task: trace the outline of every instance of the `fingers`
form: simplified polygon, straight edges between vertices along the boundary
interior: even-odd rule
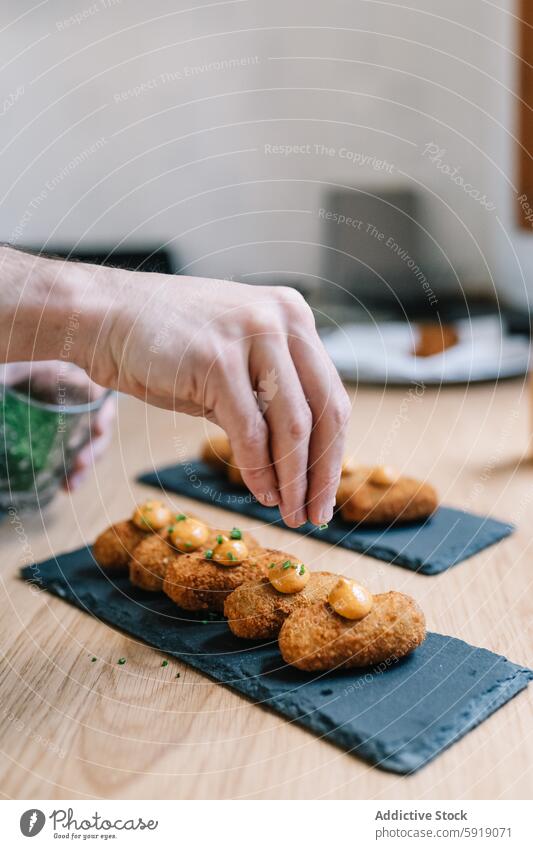
[[[276,506],[279,502],[278,484],[270,455],[268,427],[261,413],[250,380],[247,364],[240,357],[236,361],[225,355],[222,368],[216,369],[217,397],[214,407],[215,420],[226,432],[230,441],[236,466],[240,469],[244,482],[259,502],[266,506]]]
[[[313,415],[313,427],[309,450],[307,509],[309,520],[318,525],[329,522],[333,514],[336,493],[339,485],[347,423],[351,407],[344,387],[317,334],[303,337],[293,335],[290,339],[290,350]]]
[[[250,357],[250,370],[270,433],[270,449],[278,483],[280,499],[280,511],[285,522],[290,527],[298,527],[307,521],[306,501],[308,453],[312,424],[311,411],[306,401],[298,375],[290,354],[285,333],[260,335],[253,340]]]

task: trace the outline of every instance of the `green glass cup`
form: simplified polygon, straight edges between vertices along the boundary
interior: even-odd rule
[[[36,382],[30,375],[14,384],[0,384],[0,509],[16,508],[22,512],[42,508],[52,500],[71,469],[76,455],[90,440],[92,417],[100,408],[110,393],[89,380],[81,370],[70,366],[62,372],[56,372],[55,379],[51,379],[52,371],[47,377],[48,383],[42,379]]]

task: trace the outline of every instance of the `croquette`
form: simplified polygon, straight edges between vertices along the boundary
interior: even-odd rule
[[[139,528],[130,520],[123,520],[112,525],[102,532],[95,541],[92,548],[94,557],[101,567],[105,569],[112,568],[127,570],[131,554],[139,542],[151,534],[148,530],[144,531]]]
[[[140,541],[133,551],[129,564],[129,577],[132,584],[143,589],[155,592],[162,591],[163,581],[167,566],[171,560],[181,555],[170,545],[168,541],[157,535],[151,534]]]
[[[168,536],[165,539],[155,534],[151,534],[140,541],[133,551],[129,566],[129,576],[132,584],[146,590],[155,592],[162,591],[165,573],[169,562],[183,555],[172,544]],[[210,529],[208,540],[201,550],[202,555],[206,550],[215,546],[219,535],[230,536],[231,531],[216,529]],[[258,547],[258,543],[252,535],[246,532],[240,532],[250,552]]]
[[[225,468],[230,461],[231,453],[231,447],[228,437],[224,434],[218,434],[209,437],[205,442],[202,449],[201,458],[203,462],[213,467],[220,468]]]
[[[206,610],[223,613],[225,598],[244,582],[256,582],[267,575],[269,565],[275,558],[281,556],[279,551],[261,548],[250,552],[248,558],[238,565],[232,566],[218,565],[211,560],[205,558],[205,553],[200,551],[184,555],[168,564],[162,590],[177,604],[184,609],[193,611]]]
[[[438,506],[438,495],[430,484],[406,477],[400,477],[389,485],[378,484],[368,479],[373,469],[369,467],[360,467],[342,479],[337,492],[337,505],[344,520],[354,523],[373,524],[387,524],[420,520],[431,515]]]
[[[285,594],[277,591],[266,577],[256,583],[245,583],[232,592],[225,600],[224,611],[230,630],[238,637],[251,640],[273,638],[277,636],[284,621],[294,610],[307,607],[314,603],[327,600],[328,594],[340,577],[330,572],[311,572],[307,585],[299,592]],[[285,559],[290,559],[288,554]]]
[[[342,668],[362,668],[386,661],[399,659],[412,651],[424,641],[426,634],[424,614],[413,598],[395,591],[373,596],[373,606],[368,615],[358,621],[348,620],[333,611],[328,602],[320,602],[309,607],[297,609],[284,621],[279,636],[279,647],[285,662],[304,671],[317,672]]]
[[[413,354],[418,357],[429,357],[441,354],[445,351],[454,346],[459,342],[459,336],[453,325],[443,325],[435,323],[420,324],[417,329],[418,331],[418,340]]]

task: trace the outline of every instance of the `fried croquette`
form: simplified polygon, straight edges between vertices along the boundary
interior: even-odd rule
[[[279,556],[279,551],[259,548],[250,552],[248,558],[237,566],[218,565],[210,559],[206,559],[204,551],[184,555],[168,564],[162,590],[177,604],[184,609],[193,611],[204,610],[223,612],[225,598],[244,582],[256,582],[267,575],[269,565],[275,557]]]
[[[363,668],[388,660],[399,659],[414,650],[424,641],[426,634],[424,614],[413,598],[395,591],[373,596],[373,606],[368,615],[358,621],[349,620],[334,612],[327,602],[318,603],[309,607],[297,609],[285,620],[279,635],[279,647],[285,662],[304,671],[316,672],[342,668]]]
[[[220,468],[225,468],[230,461],[231,453],[231,447],[228,437],[224,434],[218,434],[209,437],[205,442],[202,449],[201,460],[205,463],[213,467]]]
[[[183,555],[172,544],[170,537],[163,538],[154,534],[150,534],[140,541],[133,551],[129,566],[129,576],[132,584],[148,591],[163,591],[163,581],[169,562]],[[200,550],[203,556],[204,551],[215,547],[220,536],[231,539],[231,534],[239,533],[241,538],[247,545],[249,551],[257,548],[258,544],[256,540],[251,534],[235,529],[228,531],[210,528],[206,545]]]
[[[148,530],[144,531],[139,528],[130,520],[123,520],[112,525],[102,532],[95,541],[92,548],[94,557],[102,568],[120,568],[127,569],[132,552],[141,540],[145,539],[148,535],[152,535]]]
[[[163,581],[168,564],[177,557],[181,556],[173,546],[165,539],[152,533],[140,541],[133,551],[129,564],[129,577],[132,584],[143,589],[154,592],[162,591]]]
[[[252,640],[273,638],[277,636],[284,621],[294,610],[308,607],[317,602],[326,600],[330,591],[339,579],[339,576],[328,572],[311,572],[307,585],[299,592],[288,594],[280,593],[273,587],[268,578],[256,583],[245,583],[232,592],[225,600],[224,611],[230,630],[238,637]]]
[[[436,491],[430,484],[411,478],[401,476],[389,483],[377,483],[372,476],[375,470],[370,467],[360,467],[342,479],[337,492],[337,505],[344,520],[349,522],[369,524],[385,524],[418,520],[429,517],[438,506],[438,497]]]
[[[429,357],[441,354],[458,343],[459,339],[459,335],[452,325],[443,325],[435,323],[418,325],[418,340],[413,354],[418,357]]]

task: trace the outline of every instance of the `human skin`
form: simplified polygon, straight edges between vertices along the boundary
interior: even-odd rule
[[[204,417],[220,425],[228,435],[236,462],[249,489],[262,504],[278,505],[287,525],[294,528],[309,520],[317,525],[331,520],[340,473],[345,433],[350,407],[346,392],[316,332],[313,314],[301,296],[292,288],[252,286],[231,281],[142,273],[41,258],[0,246],[0,268],[3,284],[0,290],[0,350],[3,362],[60,359],[70,315],[76,314],[79,326],[70,350],[70,360],[81,367],[99,385],[119,390],[158,407]],[[258,401],[264,380],[269,386],[268,403]]]
[[[80,449],[73,459],[72,465],[63,483],[63,488],[68,491],[73,491],[79,487],[92,467],[93,463],[103,455],[111,441],[116,410],[116,399],[112,393],[104,402],[100,408],[91,414],[90,431],[90,436],[87,444]],[[14,385],[20,381],[31,378],[32,384],[43,388],[57,385],[59,369],[62,364],[54,361],[34,362],[18,362],[0,366],[0,381],[8,385]],[[80,386],[86,386],[89,391],[95,387],[86,375],[80,371],[77,381]]]

